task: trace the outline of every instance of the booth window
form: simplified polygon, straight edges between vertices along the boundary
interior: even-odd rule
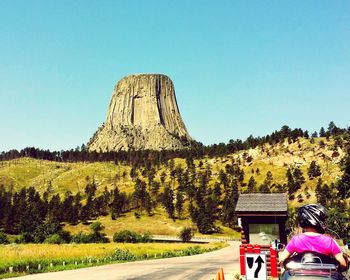
[[[279,225],[277,224],[249,224],[249,241],[251,244],[270,245],[271,242],[276,239],[279,239]]]

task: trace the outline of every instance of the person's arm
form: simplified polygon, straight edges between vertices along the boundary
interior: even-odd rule
[[[283,249],[285,250],[279,254],[279,263],[282,264],[283,264],[283,263],[291,254],[287,249]]]
[[[286,246],[286,247],[279,255],[279,263],[282,264],[283,264],[284,261],[296,251],[295,244],[295,237],[292,237],[292,238]]]
[[[346,270],[347,269],[346,262],[343,256],[343,253],[341,252],[339,253],[334,256],[337,261],[339,262],[342,269],[342,270]]]
[[[337,242],[333,239],[332,238],[331,246],[332,252],[331,250],[333,257],[339,262],[341,270],[344,270],[344,272],[347,268],[346,260],[345,259],[342,252],[340,247]]]

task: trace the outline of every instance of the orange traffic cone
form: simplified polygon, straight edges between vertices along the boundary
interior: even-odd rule
[[[219,268],[221,269],[217,272],[216,280],[225,280],[224,275],[223,268]]]
[[[225,280],[223,269],[223,268],[220,269],[221,279],[219,280]]]

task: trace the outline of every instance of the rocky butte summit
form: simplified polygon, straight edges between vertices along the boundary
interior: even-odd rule
[[[109,106],[106,121],[95,133],[88,143],[88,149],[91,151],[104,152],[111,151],[148,150],[176,150],[185,148],[189,146],[192,140],[181,117],[176,100],[174,85],[170,78],[165,75],[159,74],[136,74],[125,77],[116,84]]]

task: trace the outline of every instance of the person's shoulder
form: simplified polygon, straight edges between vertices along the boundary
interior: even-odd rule
[[[322,234],[321,236],[320,234],[320,238],[324,240],[334,241],[335,242],[334,238],[331,236],[326,234]]]
[[[293,236],[293,238],[298,239],[302,239],[306,237],[307,236],[303,233],[299,234],[297,234]]]
[[[293,242],[295,242],[303,239],[302,235],[304,234],[296,234],[294,235],[293,235],[290,241]]]

